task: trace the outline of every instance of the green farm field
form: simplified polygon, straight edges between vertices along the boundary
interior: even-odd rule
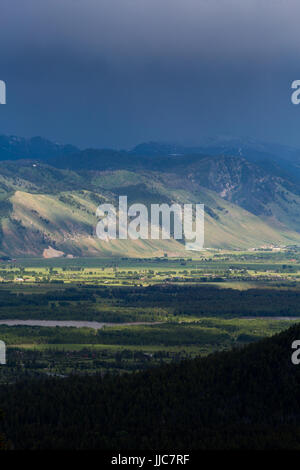
[[[14,382],[28,376],[110,373],[125,373],[208,354],[216,351],[242,347],[247,344],[282,331],[300,320],[300,253],[294,248],[280,252],[264,251],[252,252],[206,251],[196,258],[114,258],[108,260],[104,258],[42,259],[31,258],[3,261],[0,265],[0,337],[7,345],[7,365],[0,370],[1,383]],[[72,326],[65,326],[65,322],[71,322]],[[92,327],[84,322],[94,322]],[[49,320],[57,326],[48,325]],[[26,324],[27,320],[37,323]]]

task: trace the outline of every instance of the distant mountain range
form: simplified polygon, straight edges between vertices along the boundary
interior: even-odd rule
[[[205,246],[211,248],[245,249],[271,245],[283,245],[300,244],[300,151],[286,146],[262,143],[249,139],[218,138],[205,140],[199,147],[185,147],[181,145],[151,142],[138,145],[133,150],[92,149],[80,150],[71,145],[60,145],[38,137],[27,139],[15,137],[0,136],[0,255],[5,256],[40,256],[51,253],[79,256],[115,255],[144,256],[168,254],[181,255],[186,254],[184,245],[175,240],[143,241],[127,241],[101,242],[95,237],[96,207],[103,201],[116,202],[117,195],[127,195],[130,202],[147,203],[205,203]]]
[[[49,140],[39,137],[34,137],[30,139],[20,138],[22,137],[0,135],[0,161],[7,160],[32,159],[37,159],[43,161],[48,159],[72,154],[79,151],[75,146],[69,145],[63,145],[49,141]]]

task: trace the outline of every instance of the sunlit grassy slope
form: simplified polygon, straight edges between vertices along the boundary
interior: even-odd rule
[[[9,194],[6,202],[7,208],[1,219],[2,233],[2,252],[13,256],[29,255],[42,256],[49,247],[62,252],[67,255],[84,256],[100,255],[107,256],[118,254],[128,256],[161,256],[165,253],[176,256],[188,254],[183,244],[175,240],[125,240],[101,241],[96,237],[95,228],[97,223],[96,208],[102,201],[117,203],[117,195],[128,195],[129,202],[142,201],[149,207],[149,203],[167,202],[192,203],[205,203],[205,247],[226,248],[240,248],[258,247],[267,244],[291,244],[300,242],[300,235],[284,227],[280,230],[240,207],[221,198],[213,191],[202,189],[194,193],[187,190],[170,190],[154,179],[150,185],[137,183],[132,179],[126,179],[127,185],[112,188],[114,182],[113,175],[106,175],[103,184],[110,192],[98,192],[86,190],[60,192],[56,194],[44,194],[18,190]],[[123,175],[117,174],[116,178],[120,184]]]

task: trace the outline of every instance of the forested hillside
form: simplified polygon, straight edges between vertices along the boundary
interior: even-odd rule
[[[58,448],[95,449],[186,449],[300,449],[300,443],[300,367],[291,363],[291,342],[300,337],[300,326],[293,326],[288,330],[273,337],[230,352],[216,353],[208,357],[186,361],[176,365],[163,366],[140,373],[120,376],[52,378],[38,381],[27,381],[13,385],[0,387],[0,402],[5,414],[0,430],[5,432],[10,446],[16,449]]]

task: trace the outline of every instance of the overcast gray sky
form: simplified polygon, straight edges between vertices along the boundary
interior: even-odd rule
[[[290,104],[291,82],[300,78],[299,39],[300,2],[295,0],[1,0],[0,37],[0,78],[7,82],[7,105],[0,107],[0,133],[15,134],[23,136],[41,135],[55,140],[87,146],[127,148],[146,140],[178,141],[195,144],[204,136],[221,134],[242,135],[300,145],[300,107]]]

